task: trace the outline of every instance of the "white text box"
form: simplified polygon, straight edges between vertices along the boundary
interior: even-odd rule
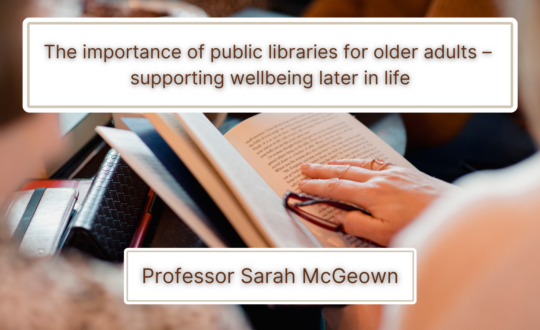
[[[416,251],[412,249],[125,249],[125,302],[129,304],[317,304],[414,304],[416,300]]]
[[[513,18],[331,19],[207,19],[84,19],[32,18],[24,21],[24,109],[31,112],[70,111],[139,112],[202,111],[291,111],[302,112],[325,111],[378,111],[513,112],[517,107],[517,23]],[[240,59],[212,59],[212,55],[223,54],[236,53]],[[272,58],[280,52],[287,55],[285,59]],[[155,58],[143,58],[143,48]],[[242,85],[234,76],[243,75]]]

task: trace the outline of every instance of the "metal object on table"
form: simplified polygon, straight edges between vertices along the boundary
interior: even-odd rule
[[[18,251],[27,256],[38,258],[46,258],[52,256],[58,252],[59,243],[70,218],[75,204],[77,200],[78,193],[77,189],[71,188],[54,188],[48,189],[42,188],[38,188],[34,190],[20,191],[14,194],[8,208],[4,219],[0,218],[0,220],[7,221],[9,233],[12,237],[12,244],[20,246]]]

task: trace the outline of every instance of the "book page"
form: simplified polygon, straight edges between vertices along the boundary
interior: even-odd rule
[[[219,174],[228,187],[264,237],[271,242],[271,247],[320,247],[319,243],[297,217],[287,212],[283,205],[280,197],[276,195],[268,185],[202,113],[179,113],[175,115],[201,151]]]
[[[220,247],[227,247],[220,234],[201,210],[191,199],[152,152],[136,134],[132,132],[124,130],[105,127],[97,127],[96,130],[101,137],[113,148],[117,151],[126,162],[164,201],[208,246],[217,248]]]
[[[204,188],[228,219],[248,247],[269,247],[270,243],[261,234],[257,228],[253,225],[251,220],[218,174],[189,136],[180,123],[173,114],[167,114],[149,113],[144,115],[152,124],[158,132]]]
[[[250,118],[239,124],[225,135],[227,139],[269,185],[278,196],[282,196],[287,190],[300,192],[297,186],[299,181],[307,178],[301,173],[300,165],[305,162],[322,164],[334,159],[365,158],[379,158],[400,166],[412,168],[411,164],[350,114],[340,113],[263,113]],[[329,247],[352,247],[371,246],[359,238],[339,232],[332,232],[302,220],[324,246]],[[335,209],[325,206],[312,206],[311,211],[326,219],[332,219],[335,213]]]
[[[172,177],[183,189],[189,198],[205,215],[208,220],[226,243],[228,247],[235,247],[239,248],[247,246],[230,222],[210,196],[191,172],[157,131],[147,118],[119,118],[117,119],[123,121],[129,130],[137,135],[156,157],[158,161],[162,164]]]

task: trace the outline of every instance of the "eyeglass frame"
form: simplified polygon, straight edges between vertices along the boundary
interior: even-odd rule
[[[331,199],[306,194],[296,193],[291,191],[287,191],[282,198],[283,203],[286,208],[295,214],[307,221],[324,229],[336,232],[343,231],[342,225],[330,220],[328,220],[312,214],[301,209],[300,207],[320,204],[329,206],[346,211],[359,211],[367,215],[372,216],[370,212],[362,208],[352,204],[346,203]],[[288,202],[291,197],[301,201],[299,203],[291,204]]]

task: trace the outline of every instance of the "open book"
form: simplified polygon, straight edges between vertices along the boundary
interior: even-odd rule
[[[243,246],[256,247],[355,247],[370,246],[370,242],[339,232],[330,231],[298,218],[282,205],[282,196],[287,190],[298,191],[297,182],[305,178],[299,169],[303,162],[324,163],[332,159],[355,158],[379,158],[403,167],[413,166],[351,115],[336,113],[297,114],[283,113],[268,113],[260,114],[246,120],[235,127],[224,136],[201,114],[145,114],[147,119],[130,119],[124,121],[132,132],[102,127],[97,128],[98,132],[177,214],[188,225],[211,247]],[[333,217],[332,209],[324,206],[314,206],[312,212],[329,219]]]

